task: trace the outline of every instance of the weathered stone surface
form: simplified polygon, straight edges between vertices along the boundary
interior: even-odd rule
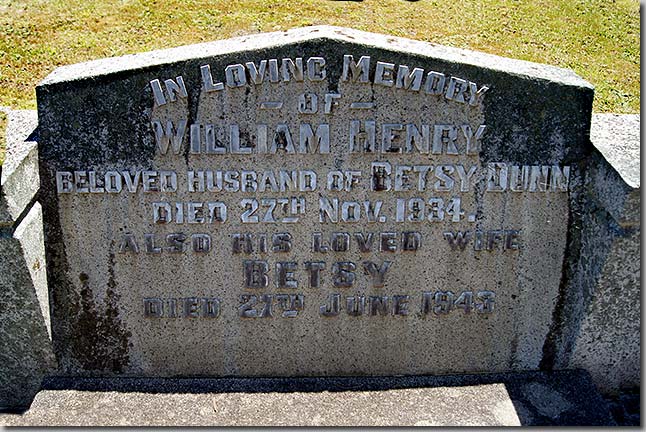
[[[0,236],[0,327],[0,338],[2,345],[0,352],[0,408],[28,407],[40,387],[42,378],[51,371],[55,364],[49,331],[49,308],[45,269],[41,206],[36,203],[10,237]]]
[[[2,345],[0,352],[0,408],[10,409],[28,406],[40,387],[41,380],[55,365],[51,342],[51,334],[49,310],[49,297],[46,278],[41,205],[33,201],[39,186],[37,149],[34,141],[27,141],[36,128],[36,111],[8,111],[9,121],[6,134],[7,150],[5,163],[2,167],[2,186],[0,190],[0,338]]]
[[[563,362],[566,367],[584,368],[590,372],[596,384],[604,393],[615,394],[622,389],[640,387],[641,363],[640,347],[641,335],[641,311],[640,194],[639,165],[640,154],[639,121],[638,116],[594,115],[591,135],[594,145],[600,151],[594,153],[590,173],[591,198],[585,218],[584,229],[586,266],[581,270],[589,272],[582,308],[580,325],[567,362]]]
[[[515,426],[560,425],[597,426],[614,424],[606,404],[596,391],[587,374],[580,371],[508,374],[478,376],[383,378],[225,379],[50,379],[35,400],[30,410],[22,415],[0,415],[0,424],[15,426],[334,426]]]
[[[566,293],[561,274],[565,257],[576,253],[580,214],[577,210],[590,145],[588,135],[593,89],[572,71],[407,40],[330,27],[314,27],[57,68],[38,88],[40,165],[47,240],[48,279],[53,295],[53,332],[61,373],[78,375],[184,376],[189,375],[270,376],[427,374],[537,369],[541,363],[558,299]],[[283,69],[254,85],[252,71],[267,59],[295,59],[303,57],[304,80]],[[270,172],[280,179],[279,169],[316,173],[318,186],[310,191],[307,182],[273,192]],[[223,171],[224,187],[190,192],[189,173],[206,170]],[[143,192],[143,179],[165,170],[177,175],[177,188]],[[366,84],[358,71],[353,76],[343,55],[371,57]],[[317,251],[315,233],[320,233],[325,248],[333,235],[350,241],[349,251]],[[259,192],[248,177],[249,191],[237,191],[243,171],[253,171],[271,191]],[[177,150],[162,136],[169,120],[177,131],[187,122]],[[227,209],[226,221],[218,223],[216,211],[206,224],[195,209],[210,207]],[[326,316],[326,303],[337,294],[341,304],[338,316]],[[319,147],[301,147],[301,138],[318,133]],[[351,316],[352,303],[368,302],[363,314]],[[416,68],[423,69],[421,86],[407,76]],[[235,238],[252,233],[253,251]],[[463,233],[469,244],[463,248],[449,242]],[[322,124],[329,125],[329,153],[325,152],[327,140]],[[100,184],[107,171],[111,194]],[[312,268],[325,265],[318,283]],[[375,120],[376,133],[372,145],[369,121]],[[367,133],[353,135],[353,120]],[[84,192],[96,174],[95,193]],[[137,184],[136,192],[127,192],[127,181]],[[387,268],[383,282],[374,273]],[[504,178],[505,192],[494,192]]]

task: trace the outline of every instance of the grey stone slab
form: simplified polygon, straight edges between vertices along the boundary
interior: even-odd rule
[[[623,389],[639,387],[641,382],[641,259],[641,233],[639,227],[624,235],[618,235],[609,230],[607,248],[595,251],[594,254],[600,262],[596,279],[590,286],[585,309],[569,362],[570,367],[584,368],[590,372],[601,391],[606,394],[615,394]]]
[[[581,301],[583,312],[573,334],[572,348],[567,363],[568,367],[584,368],[590,372],[597,386],[604,394],[616,394],[624,389],[640,387],[641,367],[641,231],[640,227],[641,205],[639,176],[640,172],[639,117],[630,115],[594,115],[590,137],[598,151],[593,154],[589,177],[589,204],[584,220],[584,266],[581,270],[585,288]]]
[[[38,152],[35,140],[29,141],[37,126],[37,111],[23,110],[8,110],[8,122],[6,132],[6,153],[5,160],[1,168],[0,199],[0,226],[11,226],[17,220],[34,197],[39,188],[38,163]]]
[[[28,407],[40,387],[42,378],[56,366],[51,343],[49,316],[49,303],[45,272],[45,264],[42,225],[42,214],[40,205],[36,203],[21,221],[12,237],[0,236],[0,338],[2,345],[0,352],[0,408]]]
[[[542,362],[557,303],[567,293],[561,271],[577,251],[578,204],[590,152],[589,127],[593,90],[587,82],[566,70],[383,36],[331,28],[315,28],[243,38],[58,69],[38,87],[40,162],[49,282],[52,292],[52,331],[61,374],[92,376],[303,376],[433,374],[537,369]],[[165,170],[177,178],[177,188],[143,191],[142,179]],[[170,121],[177,130],[187,123],[177,151],[165,147],[164,129]],[[252,85],[254,69],[271,66],[285,63],[281,73]],[[349,72],[363,55],[371,57],[368,76]],[[200,191],[199,172],[210,170],[216,184]],[[282,175],[300,177],[282,188],[271,182]],[[288,69],[300,57],[303,61],[303,80]],[[157,84],[184,90],[154,95]],[[198,207],[213,209],[206,219],[194,214]],[[91,193],[83,174],[99,180]],[[311,263],[324,267],[319,284]],[[198,178],[197,191],[188,180],[192,173]],[[463,235],[465,248],[450,242]],[[127,182],[137,183],[136,192],[127,192]],[[253,250],[247,247],[246,234],[253,236]],[[316,174],[316,187],[306,180]],[[227,217],[214,211],[227,207]]]
[[[558,308],[551,333],[549,357],[552,362],[544,362],[543,367],[572,368],[584,368],[590,372],[595,383],[604,394],[614,395],[627,388],[639,387],[641,371],[640,334],[641,310],[640,299],[641,295],[640,206],[638,120],[635,116],[611,115],[594,115],[591,137],[596,149],[591,155],[585,181],[585,193],[580,211],[582,216],[576,241],[581,245],[579,255],[571,258],[572,267],[567,276],[571,288]]]
[[[36,111],[7,110],[8,122],[6,133],[7,150],[5,162],[1,168],[0,211],[0,337],[3,345],[0,354],[0,408],[27,407],[39,388],[42,379],[55,365],[54,355],[52,351],[48,288],[46,278],[46,265],[44,248],[42,210],[40,204],[34,201],[39,185],[37,144],[32,137],[37,124]]]
[[[10,426],[420,426],[457,426],[614,425],[613,420],[603,399],[598,395],[587,374],[578,370],[547,373],[506,374],[478,376],[417,377],[298,379],[88,379],[52,378],[38,395],[30,410],[20,415],[0,415],[0,423]]]
[[[51,343],[51,326],[49,306],[49,295],[46,276],[46,265],[43,232],[42,209],[40,204],[36,201],[27,214],[14,231],[13,238],[19,241],[22,249],[22,257],[28,270],[40,309],[42,319]]]

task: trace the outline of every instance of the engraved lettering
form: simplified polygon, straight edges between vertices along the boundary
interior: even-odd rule
[[[411,72],[408,66],[403,65],[399,65],[398,68],[396,83],[396,88],[414,91],[419,91],[421,87],[423,76],[424,70],[419,68],[414,68]]]
[[[320,306],[319,310],[321,315],[327,317],[338,316],[340,312],[340,294],[330,294],[328,300],[327,304]]]
[[[269,266],[266,260],[245,260],[243,262],[245,278],[245,288],[255,289],[256,288],[266,288],[269,284],[269,276],[268,278]]]
[[[392,261],[384,261],[378,268],[377,264],[371,261],[364,261],[363,264],[365,274],[371,276],[372,280],[372,286],[380,288],[384,286],[385,282],[386,273],[389,269],[392,264]]]
[[[177,121],[177,126],[176,128],[171,120],[167,121],[165,128],[159,120],[155,120],[151,123],[152,125],[155,137],[157,148],[160,154],[165,155],[170,147],[172,146],[172,150],[175,155],[179,154],[182,149],[182,145],[186,132],[187,121],[185,119]]]
[[[276,288],[287,288],[294,289],[298,287],[298,281],[294,277],[294,272],[297,267],[297,262],[276,262]]]
[[[343,81],[347,81],[367,83],[370,81],[369,75],[370,65],[370,56],[362,56],[356,64],[352,55],[343,55],[343,68],[341,80]]]
[[[348,288],[353,286],[355,279],[355,275],[356,265],[352,262],[335,262],[332,267],[333,277],[333,286],[341,288]]]
[[[143,298],[144,308],[144,318],[159,318],[163,316],[163,301],[159,298]]]
[[[305,268],[309,273],[309,286],[312,288],[319,288],[322,282],[320,272],[326,268],[326,263],[321,261],[315,262],[305,262]]]
[[[374,81],[375,84],[392,87],[394,83],[394,72],[395,64],[378,61],[376,65]]]

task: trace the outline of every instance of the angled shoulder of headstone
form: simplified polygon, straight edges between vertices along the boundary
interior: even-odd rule
[[[37,111],[21,110],[9,110],[7,114],[8,120],[6,135],[6,153],[5,160],[1,168],[0,190],[1,194],[0,209],[0,225],[4,227],[11,227],[21,216],[34,198],[40,185],[38,174],[38,161],[37,144],[34,138],[37,126]]]
[[[605,163],[599,161],[596,166],[593,183],[596,188],[596,194],[600,203],[610,213],[620,226],[627,228],[633,227],[640,224],[641,205],[640,194],[640,115],[596,114],[592,116],[591,138],[592,142]]]

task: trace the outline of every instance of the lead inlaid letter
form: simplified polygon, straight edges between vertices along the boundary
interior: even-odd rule
[[[225,72],[226,82],[227,86],[232,88],[239,87],[246,85],[246,76],[244,66],[240,64],[236,64],[234,65],[230,65],[225,68]]]
[[[295,59],[295,61],[289,58],[283,58],[281,64],[281,68],[282,78],[284,82],[290,82],[290,74],[294,79],[296,81],[303,81],[304,77],[303,70],[303,59],[299,57]]]
[[[182,143],[186,134],[187,120],[183,119],[177,123],[176,129],[171,120],[167,121],[165,129],[160,120],[152,120],[152,125],[158,150],[163,155],[165,155],[172,143],[172,149],[174,154],[179,154],[181,151]]]
[[[317,128],[315,134],[311,125],[303,122],[300,126],[300,138],[299,153],[307,153],[311,151],[315,153],[327,154],[330,153],[330,139],[329,124],[320,124]]]
[[[486,125],[480,125],[476,131],[474,136],[470,125],[462,125],[462,130],[466,140],[466,154],[471,155],[477,155],[480,151],[480,141],[486,129]]]
[[[394,69],[395,65],[391,63],[381,62],[378,61],[376,65],[375,75],[374,79],[374,83],[385,86],[390,87],[394,86]]]
[[[247,288],[263,288],[268,286],[269,282],[268,271],[269,273],[269,266],[267,261],[261,260],[244,260],[245,286]]]
[[[321,278],[320,274],[322,270],[324,270],[326,266],[325,262],[319,261],[314,262],[305,262],[305,269],[309,271],[309,286],[312,288],[319,288],[321,284]]]
[[[169,98],[171,102],[175,102],[178,96],[182,98],[187,98],[188,96],[185,84],[182,76],[178,76],[175,81],[171,79],[166,79],[164,82]]]
[[[204,91],[208,92],[219,91],[224,89],[224,84],[220,82],[218,83],[214,83],[209,64],[200,67],[200,70],[203,83],[203,87]]]
[[[325,79],[327,71],[326,72],[325,66],[326,62],[324,58],[320,57],[310,57],[307,61],[307,69],[308,79],[311,81],[321,81]]]
[[[365,274],[372,276],[372,283],[373,287],[384,287],[386,273],[389,269],[392,264],[392,261],[384,261],[379,268],[373,261],[367,261],[363,263],[363,265]]]
[[[376,127],[376,123],[372,120],[363,121],[357,120],[352,120],[350,123],[350,152],[375,152]]]
[[[420,90],[423,78],[423,74],[424,70],[419,68],[414,68],[412,72],[410,72],[409,67],[404,65],[399,65],[397,74],[396,83],[395,87],[407,90],[416,91]]]
[[[355,63],[352,55],[344,55],[344,59],[342,77],[342,81],[346,81],[367,83],[369,82],[369,78],[370,56],[362,56],[357,63]]]

